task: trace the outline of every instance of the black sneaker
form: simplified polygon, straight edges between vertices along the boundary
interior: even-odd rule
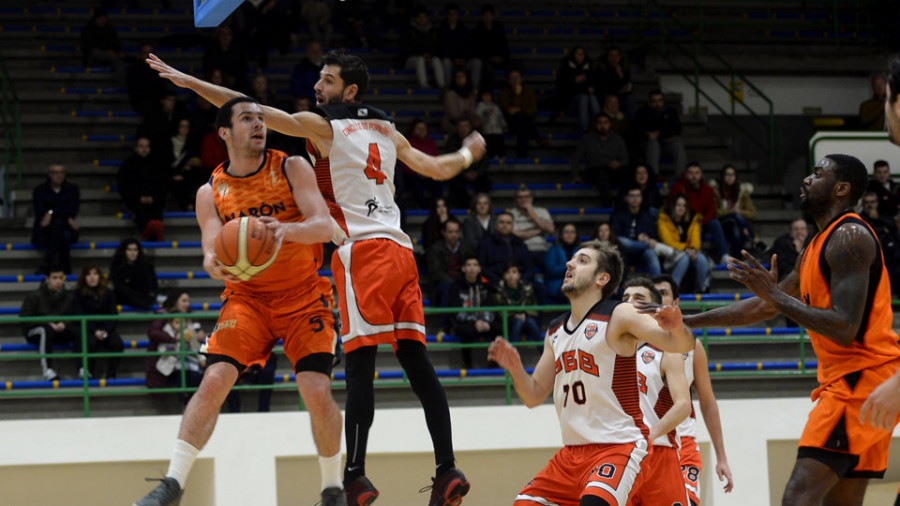
[[[334,487],[325,488],[321,493],[321,500],[318,504],[322,506],[347,506],[347,502],[344,490],[342,488]]]
[[[350,506],[366,506],[370,505],[377,499],[379,492],[369,480],[364,476],[359,476],[352,482],[346,486],[346,494],[347,500]]]
[[[431,488],[432,492],[429,502],[429,506],[459,506],[462,502],[462,498],[470,491],[470,483],[461,471],[456,468],[453,468],[436,478],[432,478],[432,486],[421,488],[420,493],[424,492]]]
[[[183,492],[177,480],[171,477],[160,478],[147,478],[146,481],[160,481],[159,485],[143,498],[134,503],[133,506],[178,506]]]

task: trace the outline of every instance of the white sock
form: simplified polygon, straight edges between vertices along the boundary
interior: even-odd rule
[[[332,487],[343,488],[341,477],[341,468],[342,460],[340,452],[330,457],[324,457],[320,455],[318,458],[322,482],[322,490]]]
[[[178,483],[184,490],[187,477],[193,464],[201,450],[187,442],[179,439],[175,444],[166,477],[173,477]]]

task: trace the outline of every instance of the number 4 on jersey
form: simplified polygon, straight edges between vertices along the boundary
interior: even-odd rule
[[[376,184],[382,184],[387,177],[387,176],[381,169],[381,158],[377,143],[369,143],[369,152],[366,167],[364,172],[367,178],[375,180]]]

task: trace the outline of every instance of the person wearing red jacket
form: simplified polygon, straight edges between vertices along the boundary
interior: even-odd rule
[[[695,213],[703,216],[702,231],[704,235],[711,234],[715,258],[719,259],[719,264],[727,264],[730,257],[729,253],[729,246],[721,224],[717,218],[716,205],[713,189],[704,181],[702,167],[698,162],[691,162],[686,165],[685,173],[672,187],[669,193],[670,196],[682,193],[687,196],[690,208]]]

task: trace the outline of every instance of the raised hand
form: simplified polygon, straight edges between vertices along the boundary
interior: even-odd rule
[[[192,77],[172,67],[155,55],[151,53],[146,61],[150,67],[159,72],[160,77],[170,80],[174,84],[180,87],[187,88],[189,87],[189,82]]]
[[[521,364],[521,359],[519,353],[514,346],[501,337],[497,337],[490,345],[488,349],[488,359],[497,363],[505,369],[509,370],[517,364]]]
[[[779,290],[778,285],[777,258],[776,254],[772,256],[770,268],[768,270],[764,268],[758,260],[745,250],[741,250],[742,255],[746,261],[742,261],[735,258],[730,259],[727,267],[730,272],[730,278],[741,283],[763,300],[769,303],[773,303],[773,294]]]
[[[463,146],[469,149],[473,157],[473,161],[479,161],[486,153],[486,144],[484,139],[480,133],[476,132],[471,132],[463,141]]]

